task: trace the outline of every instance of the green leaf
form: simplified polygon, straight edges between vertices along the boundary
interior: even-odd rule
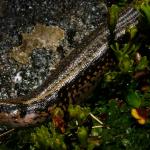
[[[127,32],[131,33],[130,34],[130,39],[133,39],[136,35],[138,31],[137,27],[135,26],[128,28]]]
[[[133,65],[134,61],[132,59],[131,60],[127,54],[123,56],[120,58],[119,66],[121,71],[124,72],[131,72],[132,70]]]
[[[106,82],[110,82],[116,79],[116,78],[119,73],[114,71],[111,71],[107,72],[104,76],[105,83]]]
[[[87,128],[82,126],[82,127],[79,128],[77,132],[78,136],[78,138],[81,144],[86,146],[87,144],[88,132]]]
[[[137,67],[136,66],[136,70],[142,70],[146,68],[147,66],[148,68],[148,61],[146,56],[143,56],[140,61]]]
[[[150,5],[148,3],[147,1],[147,3],[143,3],[140,8],[141,13],[142,13],[146,20],[147,20],[148,24],[150,24]]]
[[[132,56],[132,54],[133,56],[138,49],[139,51],[139,49],[141,45],[141,43],[135,43],[137,44],[132,44],[129,49],[127,53]]]
[[[109,13],[109,21],[110,31],[113,32],[114,30],[118,19],[119,13],[120,8],[116,5],[112,5],[110,8]]]
[[[139,108],[141,104],[141,100],[142,101],[140,96],[139,93],[133,91],[129,93],[127,97],[127,103],[131,106],[137,108]]]

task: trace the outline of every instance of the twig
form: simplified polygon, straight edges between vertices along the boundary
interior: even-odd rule
[[[103,124],[103,122],[101,121],[91,113],[89,113],[91,117],[101,124],[102,126]]]
[[[1,134],[0,133],[0,138],[14,131],[16,129],[13,128],[9,130]]]
[[[105,126],[100,125],[99,126],[95,126],[91,127],[94,129],[95,128],[103,128]]]
[[[110,127],[106,126],[98,125],[100,126],[93,126],[92,129],[99,128],[103,128],[112,129]]]

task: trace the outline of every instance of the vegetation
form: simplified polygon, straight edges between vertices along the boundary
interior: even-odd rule
[[[51,113],[52,118],[50,122],[35,128],[18,129],[10,134],[4,144],[1,144],[0,149],[5,150],[17,150],[21,149],[38,150],[42,149],[47,150],[51,149],[54,150],[60,150],[72,149],[76,150],[85,149],[89,150],[98,149],[107,150],[111,149],[144,150],[150,147],[149,139],[150,141],[150,79],[149,77],[150,73],[150,63],[148,58],[150,57],[150,40],[147,31],[150,30],[150,3],[146,0],[141,1],[135,1],[134,5],[139,11],[141,13],[140,22],[138,26],[127,29],[125,36],[118,40],[110,39],[110,48],[116,59],[116,64],[113,69],[105,74],[99,86],[93,95],[92,100],[87,101],[87,103],[81,106],[79,105],[74,105],[70,103],[66,111],[62,110],[60,106],[54,106]],[[123,7],[127,2],[127,0],[118,0],[118,5],[111,5],[110,10],[110,28],[112,35],[117,20],[120,7]],[[140,27],[144,26],[144,28]]]

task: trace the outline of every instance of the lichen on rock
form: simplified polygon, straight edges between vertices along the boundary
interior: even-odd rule
[[[31,55],[33,50],[37,48],[42,48],[56,50],[60,43],[64,38],[65,34],[64,30],[60,28],[57,26],[48,26],[40,24],[36,24],[34,28],[31,33],[22,33],[22,43],[20,46],[16,47],[13,48],[10,55],[13,59],[19,63],[24,64],[25,64],[29,63],[30,59],[30,55]]]

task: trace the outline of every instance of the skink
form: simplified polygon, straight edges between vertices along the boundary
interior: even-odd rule
[[[89,40],[84,40],[87,42],[84,43],[63,60],[60,63],[58,67],[51,75],[46,81],[41,88],[33,92],[30,96],[23,99],[18,98],[12,100],[8,99],[4,100],[0,100],[0,124],[4,124],[14,126],[26,126],[38,123],[45,120],[49,115],[49,110],[54,104],[58,102],[65,103],[65,101],[75,101],[83,99],[86,95],[90,93],[96,85],[97,81],[100,80],[102,75],[110,68],[113,63],[113,59],[110,54],[108,47],[108,37],[110,36],[109,31],[107,27],[102,26],[91,34]],[[115,33],[117,38],[124,34],[126,27],[137,24],[139,13],[132,8],[128,8],[121,13],[120,17],[116,26]]]

